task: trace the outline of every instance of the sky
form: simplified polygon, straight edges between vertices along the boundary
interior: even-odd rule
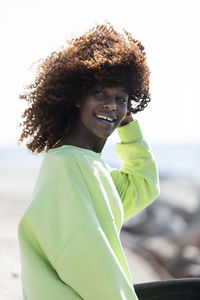
[[[31,70],[32,63],[59,49],[69,39],[85,32],[98,23],[110,21],[115,28],[120,31],[124,28],[131,33],[134,38],[140,40],[145,47],[147,55],[147,62],[151,71],[150,91],[152,100],[148,107],[142,112],[136,114],[135,118],[139,120],[145,136],[151,142],[155,144],[178,143],[200,143],[200,111],[199,78],[200,62],[199,58],[200,48],[200,0],[126,0],[122,1],[112,0],[103,0],[99,1],[91,0],[78,1],[56,0],[26,0],[10,1],[1,1],[0,8],[0,24],[1,36],[0,59],[0,79],[1,87],[0,110],[0,146],[16,146],[21,130],[17,127],[21,120],[21,116],[27,104],[18,99],[18,95],[23,92],[24,86],[34,80],[34,74]],[[114,133],[110,140],[114,141],[119,138]]]

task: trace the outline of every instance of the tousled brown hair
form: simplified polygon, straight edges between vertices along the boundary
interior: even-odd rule
[[[99,83],[105,86],[123,86],[127,88],[129,92],[129,102],[135,104],[131,109],[133,113],[143,110],[147,105],[150,100],[149,87],[149,69],[146,63],[146,58],[143,45],[132,37],[125,29],[122,33],[117,32],[109,22],[105,24],[96,26],[86,33],[67,42],[67,46],[60,51],[51,53],[38,67],[35,80],[32,84],[28,85],[24,94],[20,95],[20,99],[25,99],[28,103],[28,107],[23,114],[24,121],[19,125],[23,127],[22,133],[19,139],[19,143],[28,138],[27,147],[33,153],[39,153],[43,151],[48,151],[73,125],[73,121],[78,110],[74,104],[77,99],[82,99],[84,94]]]

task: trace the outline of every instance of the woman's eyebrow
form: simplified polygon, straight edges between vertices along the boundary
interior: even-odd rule
[[[98,85],[100,86],[95,86],[94,89],[105,89],[105,87]]]
[[[129,91],[125,88],[121,88],[122,91],[128,94],[129,94]]]
[[[109,87],[98,85],[94,87],[94,90],[97,89],[105,90],[106,92],[107,87],[109,90]],[[129,90],[127,88],[123,87],[119,87],[121,92],[126,93],[129,97]]]

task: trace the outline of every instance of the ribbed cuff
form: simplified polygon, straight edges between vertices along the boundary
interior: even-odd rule
[[[131,143],[136,142],[142,139],[143,139],[143,137],[141,129],[139,124],[137,120],[134,120],[128,124],[121,127],[118,127],[117,129],[120,139],[122,143]]]

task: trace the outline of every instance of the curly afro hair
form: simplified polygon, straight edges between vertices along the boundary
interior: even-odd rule
[[[39,153],[51,149],[56,142],[65,135],[72,125],[77,113],[77,108],[74,103],[80,99],[96,85],[101,84],[105,86],[123,86],[127,88],[129,93],[129,107],[133,113],[143,110],[147,105],[150,100],[149,87],[149,69],[146,63],[146,59],[143,45],[138,41],[132,38],[131,34],[125,30],[121,33],[117,32],[109,22],[105,24],[96,26],[86,33],[67,42],[67,46],[62,48],[60,51],[51,53],[46,59],[41,62],[37,69],[35,81],[31,84],[27,86],[24,94],[19,96],[20,99],[25,99],[28,103],[28,107],[24,112],[22,116],[25,120],[20,125],[23,129],[19,139],[19,143],[28,138],[27,147],[33,153]]]

